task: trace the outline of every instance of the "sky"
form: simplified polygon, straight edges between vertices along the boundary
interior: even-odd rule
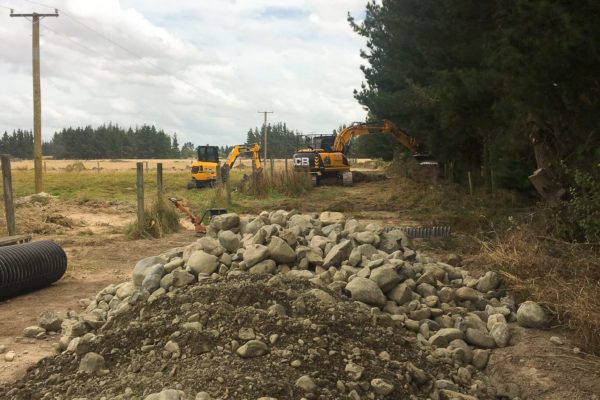
[[[49,141],[55,131],[68,127],[116,123],[124,127],[153,124],[171,134],[176,132],[180,144],[189,140],[195,144],[233,145],[244,142],[249,128],[262,126],[263,116],[258,111],[274,111],[268,115],[269,122],[284,122],[291,128],[304,133],[328,133],[343,124],[364,120],[366,113],[353,96],[353,89],[359,89],[362,81],[360,49],[365,47],[364,39],[353,31],[346,20],[348,12],[361,20],[367,0],[41,0],[37,3],[25,0],[0,0],[0,132],[32,128],[31,22],[24,18],[9,18],[11,6],[17,13],[52,12],[51,6],[59,9],[59,18],[44,18],[40,24],[42,105],[42,138]]]

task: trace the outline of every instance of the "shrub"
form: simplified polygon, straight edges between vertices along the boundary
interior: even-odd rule
[[[127,226],[126,233],[128,237],[135,239],[150,237],[159,238],[170,233],[177,232],[180,228],[178,211],[173,207],[168,206],[169,201],[163,198],[163,201],[153,203],[150,209],[145,209],[144,214],[144,226],[141,232],[138,226],[137,221]]]
[[[587,242],[595,243],[600,242],[600,180],[590,173],[579,170],[570,170],[564,167],[564,171],[567,180],[571,182],[568,192],[567,199],[562,202],[560,206],[550,209],[551,227],[552,225],[557,236],[570,241]]]

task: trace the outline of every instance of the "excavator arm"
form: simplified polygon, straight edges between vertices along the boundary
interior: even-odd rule
[[[261,168],[260,158],[259,156],[260,146],[257,144],[247,146],[245,145],[238,145],[234,146],[222,166],[223,169],[227,168],[229,170],[232,168],[239,155],[243,153],[251,153],[252,157],[252,161],[256,170],[259,171]]]
[[[423,154],[422,150],[423,146],[417,142],[418,141],[399,128],[390,120],[385,120],[381,123],[355,123],[339,132],[335,139],[333,147],[333,151],[343,152],[346,146],[352,137],[365,135],[375,133],[388,133],[394,136],[394,137],[399,143],[412,152],[415,157],[420,161],[422,161],[430,158],[429,154]]]

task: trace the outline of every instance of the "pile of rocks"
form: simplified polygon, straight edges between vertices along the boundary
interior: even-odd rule
[[[226,398],[245,399],[339,399],[412,398],[451,399],[495,398],[497,392],[481,370],[485,368],[491,348],[507,346],[511,340],[508,322],[517,321],[525,326],[538,327],[546,323],[546,315],[537,304],[528,302],[518,309],[499,287],[499,278],[493,271],[475,279],[459,266],[436,262],[412,250],[410,240],[401,230],[385,230],[379,224],[363,224],[340,213],[324,212],[317,216],[279,210],[244,219],[235,214],[219,215],[212,220],[207,236],[186,247],[139,261],[133,271],[132,281],[104,288],[93,300],[85,302],[85,311],[75,318],[65,320],[59,345],[60,355],[37,366],[14,388],[0,389],[0,397],[25,398],[39,392],[38,398],[69,398],[142,399]]]

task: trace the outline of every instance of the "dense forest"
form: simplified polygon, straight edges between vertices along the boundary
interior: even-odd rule
[[[447,176],[456,181],[465,180],[467,171],[476,172],[483,184],[489,187],[493,178],[497,186],[521,190],[532,190],[528,177],[538,167],[544,174],[548,198],[560,198],[578,227],[586,225],[600,232],[600,68],[600,23],[600,2],[593,0],[523,0],[509,1],[443,0],[383,0],[366,4],[366,18],[359,22],[349,15],[349,23],[367,42],[360,56],[367,62],[361,67],[365,80],[354,96],[366,109],[371,120],[389,118],[428,145],[438,160],[442,162]],[[373,146],[384,139],[370,138]]]
[[[600,26],[596,17],[600,14],[600,3],[592,0],[574,2],[551,0],[486,1],[464,0],[384,0],[367,4],[365,21],[357,22],[349,15],[351,26],[367,40],[367,49],[360,52],[367,65],[361,66],[366,80],[354,96],[368,110],[370,120],[389,118],[427,144],[439,160],[443,161],[457,180],[464,178],[466,171],[477,171],[487,183],[493,170],[498,184],[508,187],[530,187],[526,177],[540,165],[540,158],[545,158],[558,176],[560,164],[597,175],[600,156],[600,82],[598,74],[600,70]]]

